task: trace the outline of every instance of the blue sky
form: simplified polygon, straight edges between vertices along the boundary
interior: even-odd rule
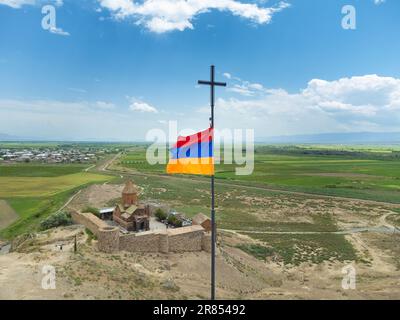
[[[400,120],[400,43],[397,38],[400,28],[400,2],[393,0],[380,1],[370,0],[297,0],[275,1],[227,0],[176,0],[89,0],[83,1],[63,0],[0,0],[0,133],[49,139],[143,140],[148,129],[165,127],[166,120],[177,120],[180,128],[202,129],[208,125],[208,90],[195,85],[198,79],[208,79],[210,63],[216,65],[218,79],[229,82],[227,89],[218,89],[216,124],[221,128],[254,128],[256,137],[333,132],[398,131]],[[52,3],[56,9],[56,29],[45,30],[41,27],[42,7]],[[356,8],[356,30],[342,29],[342,7],[349,4]]]

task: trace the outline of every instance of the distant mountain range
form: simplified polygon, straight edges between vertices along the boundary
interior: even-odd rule
[[[78,140],[80,139],[56,139],[58,138],[52,139],[48,139],[37,137],[25,137],[17,136],[1,133],[0,134],[0,141],[7,142],[106,142],[118,142],[120,141],[114,139],[104,140],[100,140],[92,138],[84,139]]]
[[[11,135],[0,133],[0,141],[24,141],[27,140],[21,137]]]
[[[300,135],[284,136],[280,136],[265,138],[257,138],[255,142],[262,143],[283,144],[284,143],[296,144],[301,143],[334,144],[375,144],[379,143],[390,144],[396,144],[400,143],[400,132],[389,133],[387,132],[380,133],[364,132],[357,133],[328,133],[322,134]]]
[[[362,144],[400,144],[400,132],[395,132],[391,133],[387,132],[376,133],[370,132],[359,132],[357,133],[327,133],[321,134],[299,135],[278,136],[262,138],[256,138],[256,143],[283,144]],[[14,142],[23,141],[58,141],[62,143],[63,139],[56,140],[54,139],[48,139],[28,137],[22,137],[0,133],[0,141],[10,141]],[[86,142],[90,141],[95,142],[101,140],[91,139],[82,139],[81,142]],[[102,139],[101,142],[123,142],[121,141],[113,140],[107,141]],[[80,141],[77,139],[67,140],[70,141]]]

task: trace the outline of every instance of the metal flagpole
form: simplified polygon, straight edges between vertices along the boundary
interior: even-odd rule
[[[214,173],[211,177],[211,233],[212,231],[211,240],[211,300],[215,300],[215,286],[216,288],[215,279],[215,264],[216,242],[216,235],[215,212],[215,193],[214,182],[215,178]],[[215,91],[215,86],[221,86],[225,87],[226,83],[219,82],[215,82],[215,67],[213,64],[210,69],[210,81],[201,81],[203,80],[198,81],[198,84],[209,85],[210,87],[210,91],[211,119],[210,117],[211,123],[211,128],[214,129],[214,113]],[[213,145],[214,147],[214,140]]]

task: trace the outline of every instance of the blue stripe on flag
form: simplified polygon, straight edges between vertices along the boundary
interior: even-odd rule
[[[177,148],[172,148],[170,151],[172,155],[171,156],[172,159],[191,158],[206,158],[213,157],[213,145],[212,141],[207,141],[209,142],[196,143],[189,146]]]

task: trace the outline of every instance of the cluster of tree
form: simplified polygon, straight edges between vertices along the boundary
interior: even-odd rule
[[[175,227],[182,227],[182,221],[179,219],[174,215],[169,215],[168,220],[168,224],[173,225]]]
[[[166,220],[168,216],[162,209],[158,208],[155,212],[154,214],[156,218],[160,221],[162,221]]]
[[[40,227],[41,230],[46,230],[57,227],[63,226],[67,226],[73,224],[72,218],[71,217],[69,213],[63,211],[59,211],[51,215],[46,219],[41,222]]]
[[[180,227],[182,226],[182,222],[179,218],[172,214],[169,215],[159,208],[159,209],[156,210],[154,214],[156,218],[160,221],[167,221],[168,224],[173,226],[176,227]]]
[[[101,218],[101,215],[99,209],[92,207],[89,206],[87,207],[82,211],[84,212],[91,213],[95,215],[99,218]]]

